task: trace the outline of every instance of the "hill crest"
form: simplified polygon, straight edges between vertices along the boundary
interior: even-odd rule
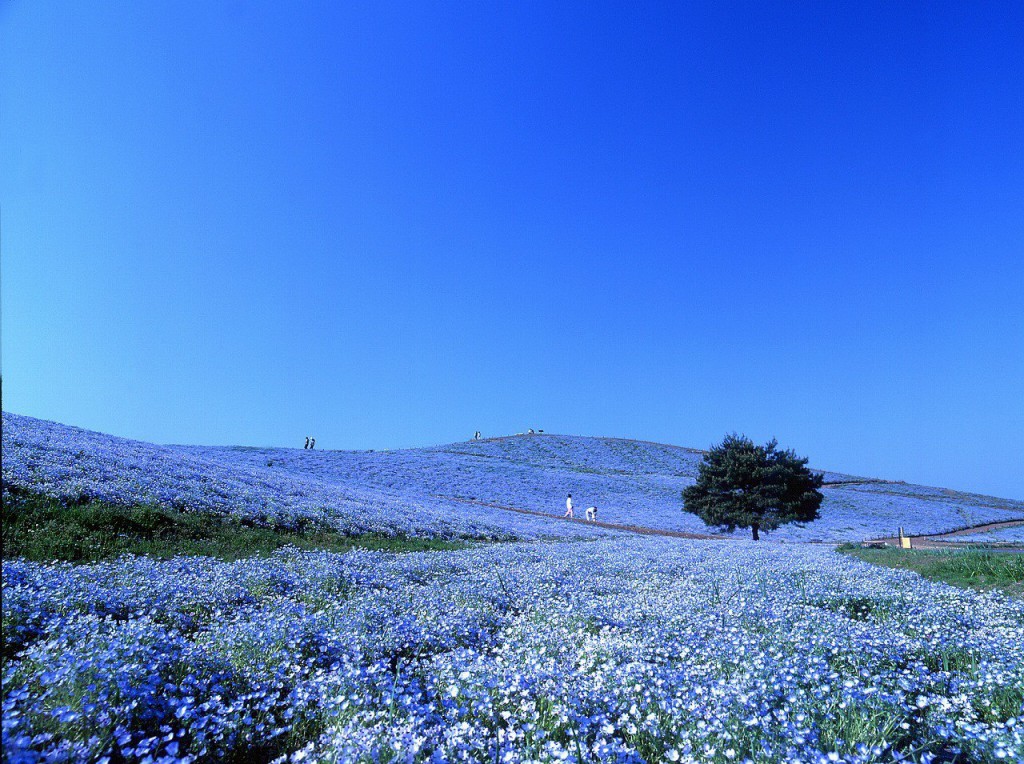
[[[684,533],[714,532],[695,517],[682,511],[681,490],[694,481],[703,451],[686,447],[620,438],[552,434],[514,435],[419,448],[382,451],[347,451],[219,446],[157,445],[3,412],[4,483],[70,500],[85,495],[126,503],[149,502],[283,523],[304,517],[326,519],[345,532],[383,532],[444,537],[533,538],[601,536],[600,529],[544,520],[561,513],[565,495],[571,492],[580,504],[601,506],[603,521]],[[892,534],[899,525],[916,534],[935,533],[987,522],[1024,518],[1024,503],[934,488],[827,472],[821,521],[784,527],[768,538],[792,541],[847,541]],[[493,506],[517,507],[540,516],[517,516]]]

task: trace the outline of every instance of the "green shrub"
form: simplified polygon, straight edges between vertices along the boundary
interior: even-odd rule
[[[87,497],[68,503],[46,496],[20,492],[5,494],[2,513],[2,539],[4,557],[41,561],[93,562],[126,554],[137,554],[163,558],[184,555],[204,555],[228,560],[257,555],[266,555],[285,546],[342,552],[357,547],[393,551],[419,551],[465,548],[471,542],[375,535],[346,536],[326,527],[308,523],[291,528],[259,526],[205,513],[188,512],[156,505],[125,506],[98,501]]]

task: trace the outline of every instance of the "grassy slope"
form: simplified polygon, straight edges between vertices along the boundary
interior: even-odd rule
[[[960,587],[982,590],[997,589],[1014,596],[1024,597],[1024,555],[972,549],[952,550],[905,550],[893,548],[867,548],[856,545],[845,545],[838,548],[842,552],[870,563],[887,567],[915,571],[926,579],[943,582]]]
[[[289,530],[251,525],[202,513],[188,513],[153,505],[124,506],[97,501],[68,505],[49,497],[29,494],[10,498],[4,502],[2,516],[3,552],[5,558],[21,557],[34,561],[92,562],[125,554],[136,554],[162,558],[184,555],[201,555],[231,560],[257,555],[266,555],[285,546],[340,552],[360,548],[403,552],[466,548],[469,542],[374,535],[350,537],[313,525]]]

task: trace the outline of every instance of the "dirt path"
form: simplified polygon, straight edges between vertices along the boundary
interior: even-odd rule
[[[827,481],[822,483],[822,487],[841,487],[854,485],[875,484],[895,484],[897,481],[870,478],[860,479],[853,478],[849,480]]]
[[[911,543],[913,548],[947,549],[968,546],[978,546],[977,542],[972,543],[968,542],[944,541],[946,539],[1006,528],[1024,526],[1024,520],[1009,520],[972,526],[941,533],[916,535],[911,538]],[[894,546],[899,546],[899,539],[895,537],[874,539],[869,543],[881,543]]]
[[[731,537],[716,535],[663,530],[646,527],[611,523],[599,521],[588,521],[582,518],[571,518],[560,515],[508,506],[471,499],[465,499],[447,496],[435,496],[438,498],[468,504],[500,509],[517,513],[542,517],[549,519],[577,523],[609,529],[625,531],[645,535],[653,535],[680,538],[710,540],[732,540]]]
[[[582,523],[586,525],[647,535],[704,540],[735,541],[737,537],[711,534],[704,534],[664,530],[647,527],[586,520],[582,518],[570,518],[565,516],[482,501],[474,499],[466,499],[448,496],[435,495],[435,498],[498,509],[560,521]],[[967,527],[942,533],[921,535],[912,537],[913,548],[957,548],[969,545],[964,543],[940,541],[944,538],[1024,525],[1024,520],[1010,520]],[[895,538],[870,539],[867,543],[882,543],[893,546],[899,546],[899,539]],[[839,542],[808,541],[802,543],[817,544],[838,544]]]

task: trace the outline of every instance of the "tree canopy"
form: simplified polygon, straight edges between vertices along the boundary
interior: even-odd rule
[[[816,520],[823,497],[818,489],[822,485],[823,477],[810,471],[806,466],[808,459],[799,457],[791,450],[780,450],[775,439],[762,446],[741,435],[732,434],[725,437],[722,443],[708,451],[700,465],[697,482],[683,490],[684,510],[698,516],[708,525],[731,531],[737,528],[751,528],[754,541],[759,539],[759,530],[771,531],[788,522],[807,522]]]

